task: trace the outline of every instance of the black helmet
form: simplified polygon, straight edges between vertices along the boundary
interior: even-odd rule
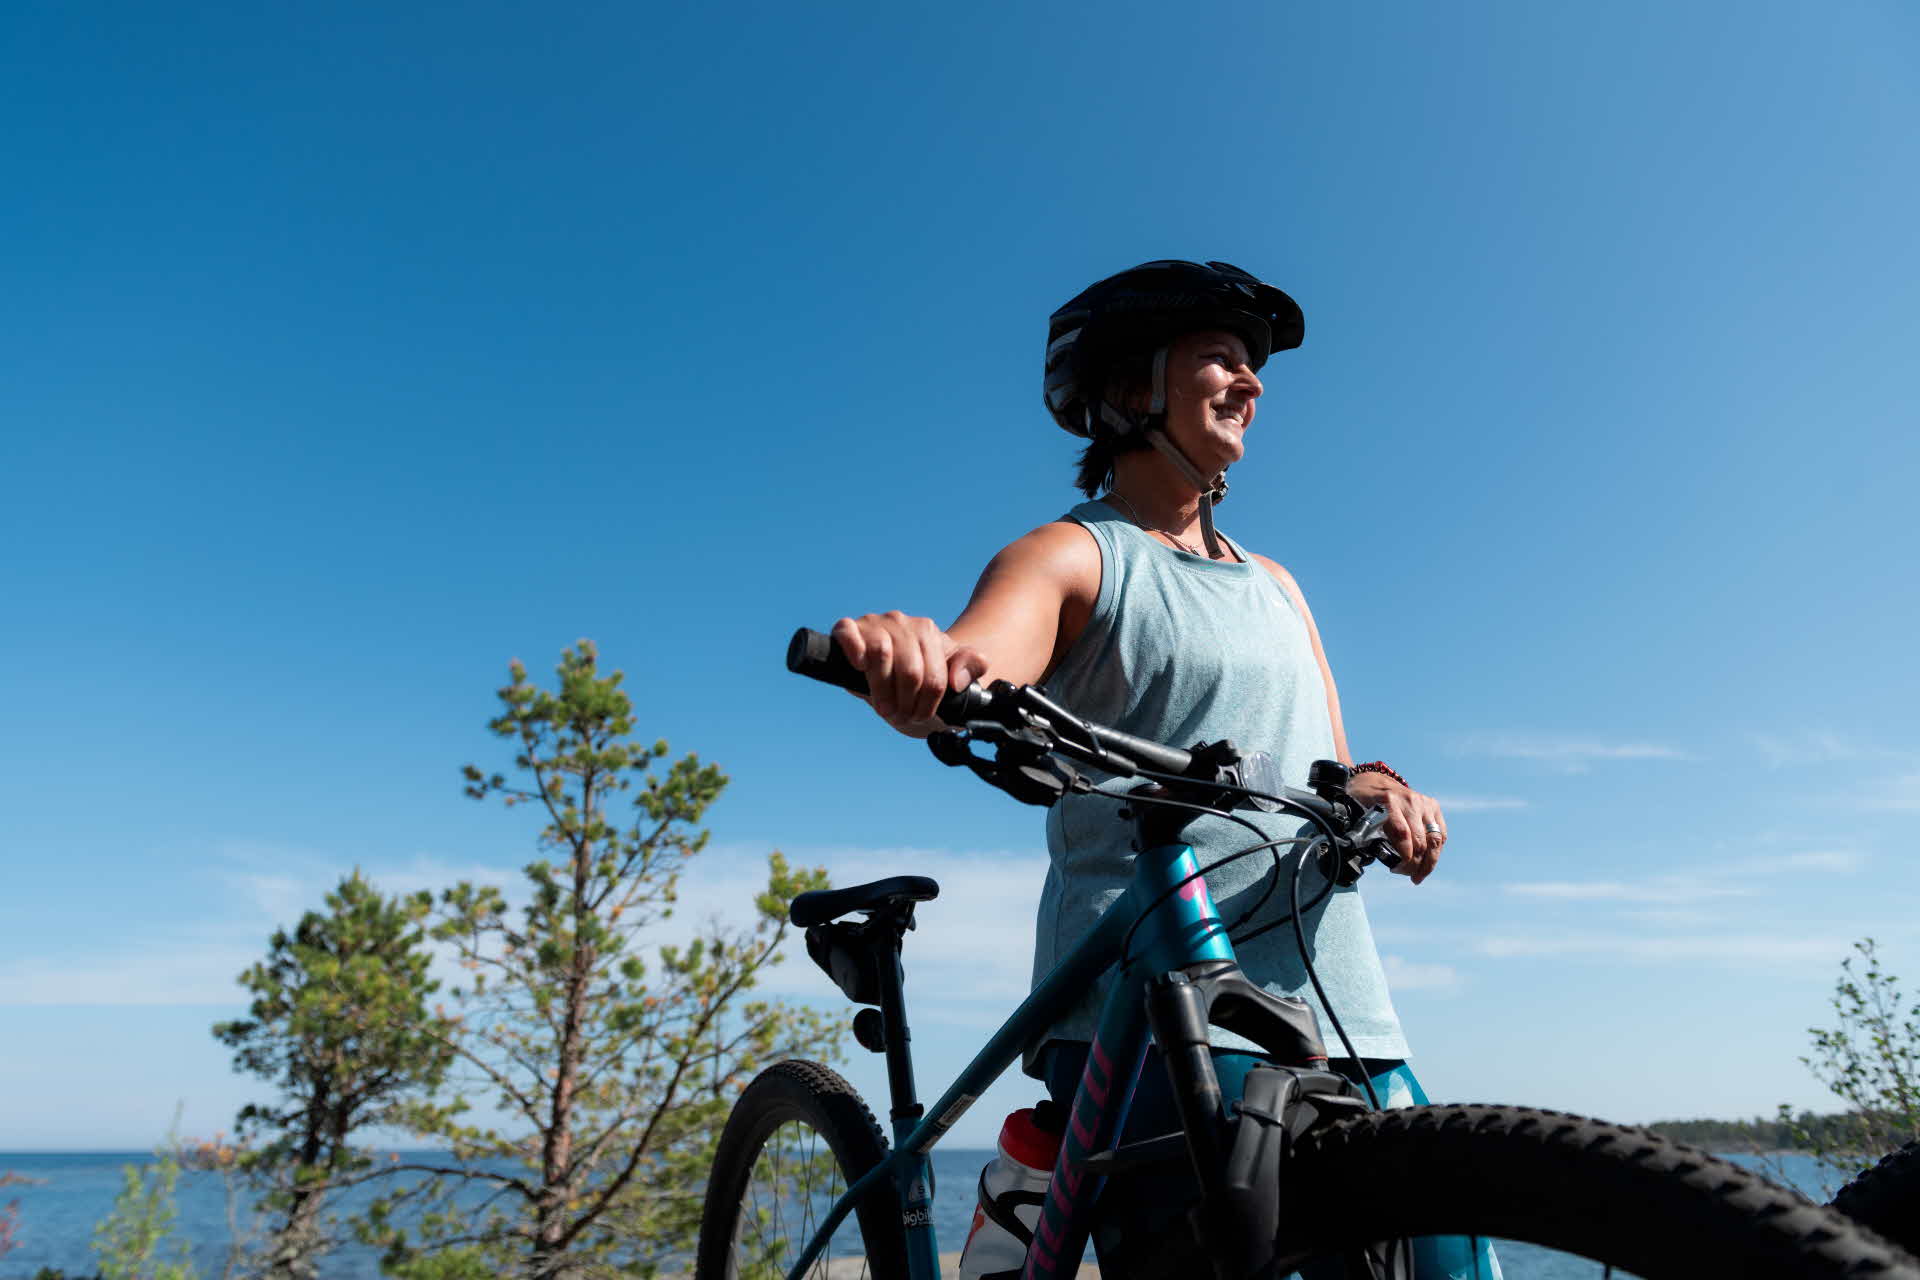
[[[1046,355],[1044,391],[1047,408],[1059,425],[1075,435],[1088,436],[1101,424],[1123,431],[1132,429],[1114,408],[1099,401],[1101,376],[1116,355],[1163,347],[1179,335],[1201,329],[1221,328],[1240,336],[1248,349],[1250,366],[1257,372],[1272,352],[1299,347],[1305,333],[1301,307],[1283,291],[1228,263],[1157,260],[1133,267],[1090,286],[1051,315]]]

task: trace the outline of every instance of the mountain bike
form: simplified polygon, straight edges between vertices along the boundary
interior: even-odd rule
[[[1322,760],[1299,789],[1266,778],[1228,741],[1177,749],[1081,719],[1034,687],[999,681],[946,696],[938,715],[951,729],[928,738],[934,756],[1029,804],[1050,805],[1069,792],[1113,794],[1137,836],[1132,883],[1063,962],[1044,977],[929,1110],[917,1100],[903,987],[902,940],[938,884],[911,874],[796,896],[788,918],[806,931],[809,954],[859,1008],[852,1027],[861,1046],[886,1055],[892,1148],[867,1106],[838,1074],[819,1064],[788,1060],[757,1076],[733,1108],[718,1145],[705,1199],[695,1271],[699,1280],[768,1276],[932,1280],[940,1275],[929,1152],[986,1089],[1109,967],[1119,970],[1086,1061],[1022,1275],[1031,1280],[1075,1275],[1110,1183],[1176,1198],[1176,1230],[1128,1241],[1125,1223],[1102,1225],[1102,1276],[1212,1273],[1223,1280],[1289,1274],[1411,1280],[1410,1237],[1489,1237],[1536,1243],[1647,1277],[1869,1277],[1920,1280],[1920,1263],[1847,1219],[1730,1164],[1636,1129],[1543,1110],[1500,1106],[1423,1106],[1390,1110],[1330,1065],[1313,1009],[1248,981],[1234,959],[1233,929],[1214,908],[1204,875],[1232,858],[1270,852],[1310,981],[1320,989],[1303,928],[1302,877],[1311,866],[1323,894],[1399,857],[1381,833],[1385,814],[1346,795],[1347,767]],[[1269,840],[1202,867],[1181,832],[1196,814],[1234,815],[1248,805],[1297,816],[1307,836]],[[1120,1134],[1152,1042],[1181,1121],[1176,1131],[1124,1143]],[[864,694],[865,683],[827,636],[802,629],[787,651],[790,670]],[[1213,1024],[1252,1040],[1263,1053],[1235,1097],[1224,1093],[1208,1047]],[[1130,790],[1096,788],[1083,769],[1130,782]],[[1348,1039],[1321,993],[1338,1039]]]

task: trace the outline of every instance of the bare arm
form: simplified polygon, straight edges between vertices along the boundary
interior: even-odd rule
[[[984,570],[964,611],[946,632],[929,619],[908,616],[898,611],[843,618],[834,623],[833,634],[852,664],[868,676],[874,710],[901,732],[920,738],[940,727],[934,713],[941,696],[974,680],[1002,678],[1025,684],[1040,680],[1077,638],[1098,596],[1100,572],[1099,552],[1090,534],[1078,524],[1054,521],[1022,537],[999,552]]]
[[[965,609],[947,632],[959,643],[977,647],[988,659],[987,676],[1031,684],[1043,678],[1077,639],[1093,609],[1100,585],[1099,549],[1085,528],[1070,522],[1054,522],[1040,527],[1000,551],[984,570]]]

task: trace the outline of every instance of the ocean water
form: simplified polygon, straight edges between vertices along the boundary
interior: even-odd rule
[[[95,1262],[90,1250],[92,1227],[108,1213],[122,1184],[122,1166],[151,1164],[149,1153],[0,1153],[0,1170],[32,1178],[32,1183],[0,1189],[0,1205],[17,1199],[19,1223],[16,1248],[0,1259],[0,1280],[31,1276],[41,1267],[55,1267],[73,1274],[90,1274]],[[182,1171],[176,1195],[176,1236],[187,1243],[202,1277],[220,1276],[231,1236],[224,1185],[218,1175]],[[958,1251],[970,1223],[979,1171],[993,1153],[966,1149],[935,1149],[935,1227],[943,1251]],[[1571,1280],[1599,1274],[1593,1265],[1510,1242],[1499,1245],[1506,1280]],[[378,1276],[376,1252],[351,1245],[328,1258],[322,1273],[331,1280]],[[1821,1169],[1807,1156],[1788,1156],[1786,1172],[1799,1189],[1823,1201],[1827,1194]],[[1758,1162],[1750,1157],[1732,1157],[1753,1168]],[[372,1196],[364,1191],[360,1200],[347,1200],[347,1208]]]

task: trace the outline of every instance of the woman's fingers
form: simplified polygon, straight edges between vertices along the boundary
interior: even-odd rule
[[[1390,827],[1397,827],[1403,834],[1404,843],[1397,843],[1403,854],[1402,864],[1394,870],[1410,877],[1417,885],[1431,872],[1437,850],[1428,831],[1414,792],[1402,788],[1389,796]]]
[[[986,674],[988,667],[987,659],[977,650],[967,645],[957,645],[947,657],[948,686],[951,691],[957,692],[963,690]]]
[[[1417,870],[1417,845],[1404,806],[1399,803],[1396,797],[1390,796],[1385,799],[1387,816],[1384,826],[1388,842],[1401,854],[1401,861],[1392,870],[1398,874],[1414,876]]]
[[[1429,796],[1421,795],[1423,827],[1428,832],[1430,853],[1428,868],[1429,874],[1437,862],[1448,837],[1445,819],[1438,802]]]
[[[842,617],[833,624],[830,634],[849,661],[857,669],[864,670],[864,661],[868,645],[857,620],[850,617]]]
[[[934,720],[939,703],[947,691],[947,638],[927,619],[918,619],[923,625],[916,628],[920,659],[921,676],[913,705],[913,719],[919,723]]]
[[[938,704],[951,687],[962,688],[987,670],[985,661],[977,651],[954,645],[931,619],[910,617],[898,611],[837,620],[831,632],[850,663],[867,677],[870,702],[876,712],[893,727],[912,733],[936,721]]]
[[[1434,871],[1447,837],[1445,823],[1437,802],[1432,797],[1406,790],[1392,794],[1388,801],[1390,816],[1388,825],[1390,836],[1405,855],[1401,866],[1394,870],[1409,876],[1417,885]]]
[[[897,704],[894,689],[895,648],[893,636],[882,627],[868,630],[868,647],[862,667],[868,678],[870,697],[876,712],[891,722],[895,717]]]

